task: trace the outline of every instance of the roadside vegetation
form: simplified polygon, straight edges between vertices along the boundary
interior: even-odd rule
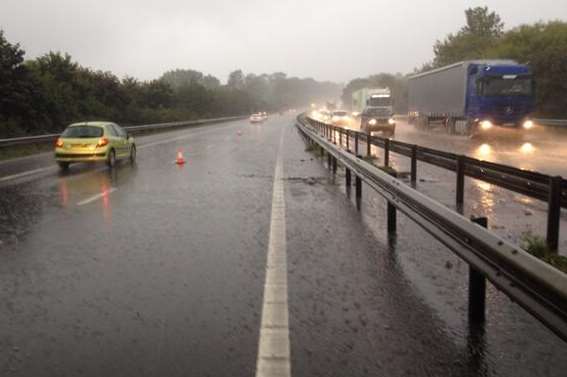
[[[551,251],[547,245],[545,239],[540,236],[534,235],[531,233],[526,233],[522,236],[521,243],[521,247],[529,253],[534,256],[542,260],[556,268],[566,273],[567,273],[567,257],[563,256]]]
[[[536,116],[544,118],[567,118],[567,81],[564,77],[567,73],[567,22],[555,21],[523,25],[507,30],[499,15],[485,7],[468,8],[465,12],[466,24],[458,31],[435,43],[433,47],[434,57],[432,61],[424,64],[412,73],[417,73],[465,60],[484,59],[511,59],[530,66],[536,78]],[[356,78],[347,84],[342,95],[343,103],[350,104],[352,92],[364,87],[391,87],[396,113],[407,113],[407,79],[409,75],[382,73],[364,78]]]
[[[68,123],[85,120],[112,120],[125,125],[238,115],[243,115],[258,111],[278,111],[303,106],[313,100],[339,97],[340,86],[333,83],[290,77],[281,72],[261,75],[245,74],[240,70],[232,71],[226,84],[221,83],[216,77],[188,69],[178,69],[167,72],[155,80],[140,81],[132,77],[118,78],[114,73],[91,70],[74,61],[70,55],[52,51],[33,60],[25,60],[25,51],[17,44],[9,42],[0,29],[0,138],[60,132]]]

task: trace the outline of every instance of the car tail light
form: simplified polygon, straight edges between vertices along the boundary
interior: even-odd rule
[[[103,137],[101,138],[100,138],[97,144],[97,147],[102,147],[108,145],[109,141],[108,138],[104,137]]]
[[[59,137],[56,141],[55,146],[59,148],[63,147],[64,145],[63,140],[60,138]]]

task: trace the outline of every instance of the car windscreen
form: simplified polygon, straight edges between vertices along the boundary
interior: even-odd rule
[[[479,82],[479,91],[482,96],[528,96],[532,94],[532,78],[529,76],[513,76],[509,77],[503,76],[497,76],[493,77],[486,77]]]
[[[367,116],[386,117],[391,115],[391,113],[389,109],[385,108],[367,108],[363,111],[363,115]]]
[[[335,111],[334,113],[333,111],[333,116],[339,116],[341,117],[346,116],[348,115],[346,111]]]
[[[370,97],[367,102],[368,106],[376,106],[374,107],[381,106],[391,106],[392,102],[392,101],[391,97]]]
[[[66,129],[61,136],[65,138],[95,138],[103,136],[103,130],[101,127],[91,126],[73,126]]]

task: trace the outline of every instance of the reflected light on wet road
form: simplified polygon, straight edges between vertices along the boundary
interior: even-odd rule
[[[102,200],[103,206],[103,215],[104,219],[107,224],[110,224],[112,219],[111,213],[110,194],[109,189],[104,181],[101,185]]]
[[[490,156],[492,152],[492,147],[488,144],[485,143],[481,145],[475,150],[475,157],[482,159],[486,158]]]
[[[534,153],[536,149],[535,148],[531,143],[527,142],[520,147],[520,151],[524,154],[532,154]]]
[[[69,199],[69,194],[66,180],[64,179],[60,179],[59,181],[59,185],[60,199],[62,207],[67,207]]]

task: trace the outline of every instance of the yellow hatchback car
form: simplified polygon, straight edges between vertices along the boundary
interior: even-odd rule
[[[55,158],[60,168],[64,170],[68,168],[71,163],[88,162],[105,162],[111,168],[115,166],[117,160],[122,159],[129,159],[133,164],[136,159],[136,146],[133,138],[126,130],[114,123],[108,122],[83,122],[69,125],[56,141],[55,150]]]

